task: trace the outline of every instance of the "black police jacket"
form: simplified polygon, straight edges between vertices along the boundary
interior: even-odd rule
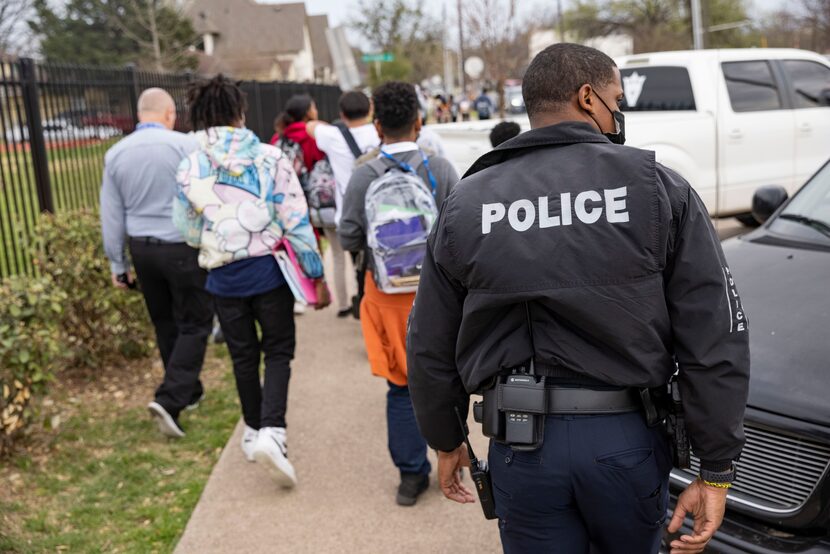
[[[408,379],[420,431],[433,448],[449,451],[461,444],[463,438],[453,408],[468,412],[469,394],[478,391],[494,374],[526,363],[533,354],[539,367],[558,368],[615,386],[651,387],[666,383],[677,368],[693,451],[708,464],[737,459],[744,443],[743,420],[748,391],[749,357],[747,320],[719,242],[704,205],[689,184],[676,173],[656,163],[653,152],[613,144],[587,124],[574,122],[536,129],[520,135],[480,158],[450,193],[431,235],[408,332]],[[534,349],[532,353],[524,303],[530,302]]]

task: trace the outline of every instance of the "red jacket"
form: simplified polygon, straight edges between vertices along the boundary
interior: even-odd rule
[[[284,134],[286,138],[300,145],[303,152],[304,161],[307,169],[311,171],[315,164],[319,161],[325,158],[325,154],[319,150],[314,139],[306,132],[306,122],[297,122],[285,127]]]

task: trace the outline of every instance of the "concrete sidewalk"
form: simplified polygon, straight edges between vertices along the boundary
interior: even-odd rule
[[[415,507],[403,508],[394,503],[399,476],[387,452],[385,410],[386,381],[370,375],[358,321],[337,319],[333,308],[298,316],[298,340],[289,397],[288,438],[290,457],[298,472],[299,486],[291,491],[282,490],[272,482],[262,467],[245,461],[239,445],[242,425],[238,426],[215,467],[175,552],[180,554],[282,552],[294,554],[361,553],[466,553],[487,554],[500,552],[497,523],[484,520],[479,504],[462,506],[445,499],[433,479],[430,489],[422,495]],[[486,442],[471,422],[478,456],[486,456]]]

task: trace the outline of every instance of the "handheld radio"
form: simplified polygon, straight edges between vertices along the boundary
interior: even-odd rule
[[[475,455],[468,436],[468,429],[462,418],[458,407],[455,407],[455,412],[462,430],[470,461],[470,468],[471,476],[475,484],[477,493],[486,519],[497,519],[498,517],[495,512],[495,501],[493,495],[492,483],[486,461],[477,459]]]

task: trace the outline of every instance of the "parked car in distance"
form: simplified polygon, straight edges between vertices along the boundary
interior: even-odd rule
[[[76,139],[95,139],[104,140],[122,135],[121,130],[115,127],[107,125],[85,126],[78,126],[74,124],[69,120],[64,118],[55,118],[43,122],[43,129],[44,135],[47,140],[56,141]]]
[[[706,552],[771,554],[776,553],[830,553],[830,339],[830,162],[826,164],[788,201],[783,187],[763,187],[754,194],[753,213],[764,225],[751,233],[722,243],[748,318],[751,359],[750,391],[745,424],[747,443],[738,464],[737,479],[729,493],[726,519]],[[691,471],[673,470],[671,479],[674,494],[696,478],[698,462],[695,458]]]
[[[504,86],[505,102],[505,108],[508,113],[513,114],[521,114],[526,113],[526,108],[523,97],[521,85]]]
[[[821,55],[803,50],[755,48],[667,52],[630,55],[617,59],[625,93],[627,145],[656,151],[658,161],[675,170],[692,184],[713,216],[738,215],[743,222],[751,222],[750,210],[753,193],[760,186],[770,184],[781,185],[791,194],[820,167],[830,153],[830,62]]]

